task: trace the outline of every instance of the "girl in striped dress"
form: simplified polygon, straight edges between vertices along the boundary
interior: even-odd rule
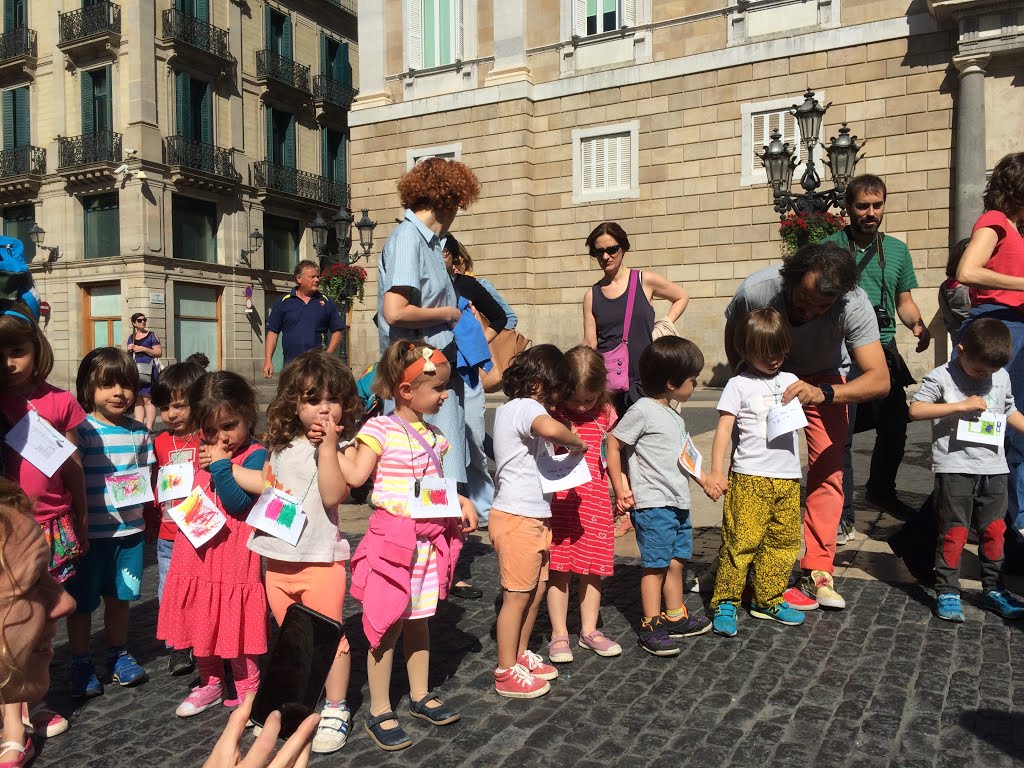
[[[396,642],[402,634],[410,691],[410,715],[440,727],[457,721],[460,715],[428,689],[429,635],[427,619],[435,614],[438,601],[447,597],[464,535],[476,528],[477,513],[466,497],[449,499],[462,518],[420,515],[447,506],[447,491],[437,487],[443,478],[442,459],[449,446],[447,438],[425,420],[437,414],[448,395],[447,383],[453,371],[444,353],[419,341],[397,340],[387,348],[378,368],[374,390],[380,397],[395,401],[394,413],[368,420],[356,437],[356,446],[338,454],[342,476],[349,486],[357,488],[373,476],[370,504],[373,508],[366,533],[351,560],[352,578],[350,594],[363,604],[363,628],[370,646],[367,663],[370,704],[364,728],[379,747],[390,751],[406,748],[413,742],[400,725],[390,703],[390,681]]]
[[[551,503],[552,541],[550,551],[550,574],[547,595],[548,611],[552,627],[548,658],[555,663],[571,662],[573,658],[567,627],[568,592],[573,573],[577,574],[582,627],[577,645],[603,656],[618,656],[622,648],[598,629],[600,609],[602,578],[612,575],[614,554],[613,512],[610,500],[604,448],[605,437],[617,419],[606,390],[606,369],[601,356],[592,348],[582,345],[568,351],[565,356],[577,385],[572,397],[558,406],[554,414],[590,445],[601,445],[601,451],[589,451],[585,456],[592,479],[583,485],[554,494]]]

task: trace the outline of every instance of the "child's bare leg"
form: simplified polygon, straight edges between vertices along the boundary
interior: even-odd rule
[[[568,636],[567,615],[569,599],[568,592],[572,574],[568,572],[551,571],[549,578],[549,588],[547,594],[547,607],[552,629],[552,637]],[[581,590],[584,577],[580,576]]]
[[[501,608],[496,621],[497,659],[499,669],[508,669],[517,663],[516,658],[519,652],[518,646],[525,617],[528,607],[535,596],[536,590],[523,592],[504,590]]]
[[[528,649],[530,640],[536,620],[539,608],[543,600],[547,585],[547,581],[540,581],[537,586],[529,603],[524,618],[520,635],[517,656],[520,655]]]
[[[23,703],[9,703],[2,706],[3,718],[3,726],[2,733],[4,742],[13,742],[23,746],[27,745],[26,738],[26,730],[22,719]],[[17,752],[9,750],[0,754],[0,758],[5,758],[9,760],[15,760],[18,756]]]
[[[601,577],[593,574],[579,575],[578,593],[581,615],[581,635],[588,635],[596,630],[600,615],[601,595]],[[549,598],[549,613],[550,611],[550,596]]]
[[[683,585],[685,561],[673,557],[669,565],[663,588],[665,610],[678,611],[683,605]]]
[[[404,622],[399,619],[382,638],[379,647],[368,654],[367,663],[368,684],[370,695],[370,716],[378,716],[391,710],[390,697],[390,685],[394,655],[394,648]],[[394,719],[381,723],[381,727],[386,730],[398,727],[398,723]]]
[[[406,620],[403,635],[403,644],[410,689],[410,699],[414,702],[420,701],[429,691],[429,629],[427,619]]]
[[[652,618],[661,614],[662,594],[666,581],[666,568],[644,568],[641,577],[641,595],[643,615],[647,618]]]
[[[345,700],[347,696],[347,689],[349,684],[351,665],[351,652],[339,650],[326,678],[325,689],[327,700],[333,703],[337,703]]]
[[[129,601],[104,596],[104,621],[107,645],[108,649],[113,648],[123,648],[127,642],[129,611]]]

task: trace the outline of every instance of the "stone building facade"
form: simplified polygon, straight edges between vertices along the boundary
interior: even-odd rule
[[[155,0],[96,1],[66,0],[5,0],[0,53],[0,140],[0,217],[6,234],[28,241],[33,224],[45,230],[43,248],[29,248],[38,289],[51,310],[44,327],[58,358],[52,381],[67,387],[83,354],[96,346],[125,343],[132,313],[144,312],[171,362],[198,350],[210,356],[213,368],[230,368],[254,377],[262,366],[263,323],[271,301],[294,284],[290,272],[300,258],[314,258],[308,223],[319,208],[328,218],[349,200],[347,181],[348,109],[353,96],[356,29],[355,0]],[[254,230],[263,236],[257,248],[249,236]]]
[[[584,290],[599,277],[582,244],[593,226],[606,219],[621,222],[634,244],[627,263],[659,272],[687,287],[692,300],[678,327],[704,349],[707,380],[722,380],[722,310],[743,277],[780,259],[778,221],[760,163],[755,158],[775,125],[793,142],[795,125],[786,112],[809,86],[823,103],[831,102],[820,137],[827,143],[843,122],[868,145],[856,171],[883,175],[889,186],[885,230],[910,244],[921,288],[914,293],[938,342],[926,356],[912,353],[909,332],[898,335],[916,371],[927,370],[949,350],[934,301],[950,249],[980,212],[985,173],[1005,152],[1023,150],[1019,129],[1024,113],[1024,7],[1008,0],[765,0],[737,4],[720,0],[384,0],[359,12],[361,91],[351,113],[353,193],[386,224],[375,233],[380,244],[400,212],[394,183],[417,158],[429,155],[456,157],[473,167],[483,183],[482,199],[456,220],[455,230],[479,266],[517,309],[526,336],[568,347],[582,338],[581,302]],[[371,362],[378,352],[369,303],[355,313],[354,363]]]

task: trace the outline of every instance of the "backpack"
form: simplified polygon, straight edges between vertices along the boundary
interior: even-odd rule
[[[24,257],[24,247],[21,241],[13,238],[0,236],[0,312],[17,316],[31,322],[38,322],[40,315],[40,302],[34,288],[34,281]],[[18,303],[30,311],[32,317],[27,317],[19,311]]]

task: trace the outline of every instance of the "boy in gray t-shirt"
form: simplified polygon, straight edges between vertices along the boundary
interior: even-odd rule
[[[643,389],[648,395],[633,404],[607,436],[607,464],[618,510],[623,513],[630,511],[643,566],[641,593],[643,613],[639,634],[640,647],[656,656],[674,656],[681,652],[673,639],[706,633],[712,627],[706,616],[690,616],[683,604],[683,579],[685,564],[692,552],[692,528],[689,515],[690,500],[687,477],[678,462],[688,435],[682,417],[670,407],[670,401],[685,402],[693,394],[697,375],[703,368],[703,355],[693,342],[674,336],[667,336],[654,340],[642,353],[639,360],[639,372]],[[626,455],[629,483],[625,482],[622,466],[622,453]],[[662,592],[666,609],[662,613]],[[701,484],[707,477],[702,471]]]
[[[932,420],[932,453],[935,482],[934,499],[939,531],[935,560],[936,588],[935,616],[946,621],[963,622],[959,583],[959,563],[973,516],[978,533],[984,607],[1007,619],[1024,618],[1024,602],[1002,587],[1001,577],[1006,520],[1008,468],[1004,453],[1005,427],[1024,432],[1024,416],[1015,407],[1008,373],[1003,368],[1011,359],[1012,343],[1008,328],[996,319],[982,319],[970,323],[957,350],[957,358],[927,374],[909,407],[911,420]]]

